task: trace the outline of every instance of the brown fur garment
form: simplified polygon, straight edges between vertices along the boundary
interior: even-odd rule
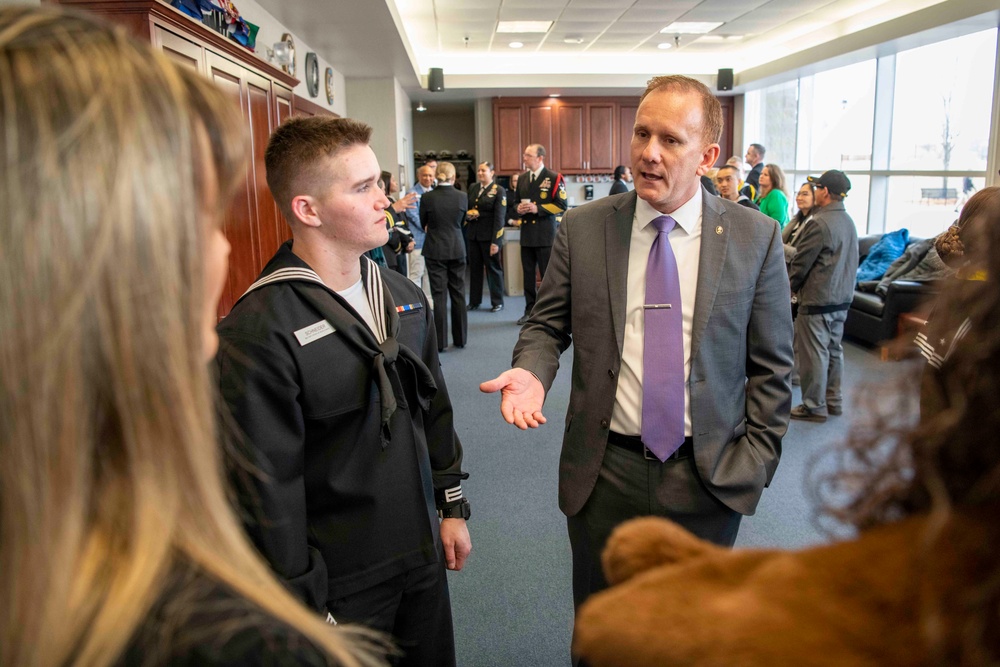
[[[925,516],[866,531],[859,539],[794,552],[771,550],[727,550],[698,539],[675,524],[660,518],[642,518],[625,523],[613,533],[604,555],[604,568],[612,587],[592,597],[578,612],[574,650],[594,667],[680,665],[767,667],[782,665],[893,665],[958,664],[955,635],[966,606],[962,583],[982,581],[992,561],[996,530],[982,531],[983,523],[951,519],[937,544],[947,545],[946,549],[923,549],[929,521]],[[943,636],[943,642],[928,641]]]

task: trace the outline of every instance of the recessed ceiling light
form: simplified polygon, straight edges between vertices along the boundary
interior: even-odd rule
[[[663,42],[665,43],[660,43],[656,46],[660,49],[664,49],[664,50],[672,48],[672,44],[671,44],[667,42]]]
[[[584,39],[579,37],[567,37],[562,41],[566,44],[580,44],[584,42]]]
[[[559,98],[561,95],[557,93],[553,93],[548,95],[551,98]]]
[[[422,100],[416,108],[416,111],[420,112],[424,112],[428,109],[423,105]]]
[[[521,48],[525,45],[521,42],[514,41],[509,43],[509,47],[512,48],[517,49]]]
[[[552,24],[552,21],[499,21],[497,25],[497,33],[547,33]]]
[[[685,34],[704,34],[710,32],[724,24],[721,22],[674,22],[661,30],[660,33]]]

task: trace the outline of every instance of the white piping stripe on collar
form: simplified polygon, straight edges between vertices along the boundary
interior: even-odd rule
[[[377,328],[373,333],[379,343],[383,343],[388,337],[386,319],[384,290],[379,266],[369,258],[365,257],[369,264],[365,289],[366,296]],[[316,272],[307,268],[294,267],[280,269],[254,282],[241,297],[261,287],[275,282],[301,280],[317,283],[330,289]]]
[[[284,268],[276,271],[254,282],[244,293],[241,297],[258,288],[274,282],[294,280],[304,280],[314,282],[326,286],[320,276],[311,269],[295,268]]]
[[[369,262],[369,270],[367,274],[366,294],[376,326],[375,336],[379,343],[383,343],[388,338],[386,325],[385,302],[382,279],[379,266],[366,255],[365,259]]]

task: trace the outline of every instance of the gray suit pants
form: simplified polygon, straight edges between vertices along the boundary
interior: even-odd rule
[[[810,412],[826,415],[829,407],[842,408],[843,347],[842,342],[847,311],[819,314],[803,314],[801,308],[794,323],[795,331],[795,353],[800,375],[803,403]]]

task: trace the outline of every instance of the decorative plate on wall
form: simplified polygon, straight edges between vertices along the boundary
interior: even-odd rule
[[[318,96],[319,88],[319,82],[318,59],[316,53],[312,52],[307,52],[305,62],[305,70],[304,74],[309,96],[314,98]]]
[[[325,84],[327,100],[329,105],[333,105],[335,96],[334,91],[334,73],[331,67],[327,67],[325,71]]]

